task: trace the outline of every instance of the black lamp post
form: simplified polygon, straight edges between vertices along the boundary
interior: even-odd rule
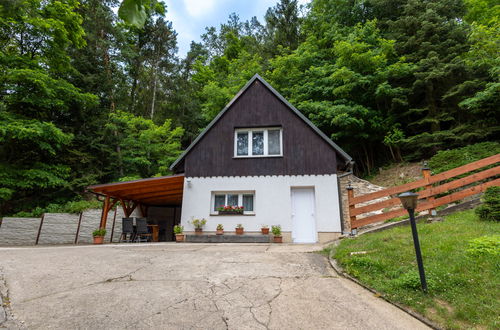
[[[421,252],[418,235],[415,219],[414,212],[416,208],[418,199],[418,194],[410,192],[406,192],[399,195],[398,196],[403,206],[408,212],[409,215],[413,238],[416,256],[419,272],[422,290],[427,293],[427,286]]]

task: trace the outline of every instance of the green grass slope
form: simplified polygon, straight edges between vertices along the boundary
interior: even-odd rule
[[[500,223],[480,221],[472,210],[448,215],[443,222],[418,224],[418,228],[429,289],[429,293],[425,294],[421,292],[410,226],[405,226],[343,240],[334,252],[334,256],[347,272],[369,286],[377,290],[390,300],[406,305],[446,328],[453,329],[469,328],[482,329],[498,329],[500,325]]]

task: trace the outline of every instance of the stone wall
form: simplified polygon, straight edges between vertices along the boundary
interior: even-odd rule
[[[21,245],[31,245],[35,244],[35,242],[39,227],[40,223],[40,218],[3,218],[1,222],[0,229],[0,245],[8,246]]]
[[[351,231],[349,217],[349,207],[347,199],[347,188],[350,183],[353,188],[354,192],[354,196],[358,196],[385,189],[385,187],[378,186],[373,184],[368,181],[359,178],[351,174],[346,175],[342,177],[343,173],[339,173],[340,192],[341,196],[342,208],[342,214],[344,227],[343,232],[348,233]],[[364,203],[357,205],[358,207],[367,204],[378,202],[387,198],[387,197],[375,200],[368,203]],[[383,211],[374,211],[363,216],[373,215],[377,213],[381,213]]]
[[[46,213],[40,230],[39,245],[64,244],[74,244],[78,229],[79,214],[59,213]],[[21,218],[5,217],[0,223],[0,246],[30,245],[34,245],[36,241],[36,237],[40,228],[41,218]],[[99,227],[101,213],[101,209],[92,209],[83,212],[77,240],[78,244],[89,244],[93,242],[92,232]],[[113,242],[118,242],[121,232],[121,220],[124,215],[122,208],[117,209],[115,226],[113,231],[113,222],[114,210],[109,212],[106,229],[107,231],[105,242],[107,243],[111,241],[111,236]]]
[[[79,215],[78,214],[56,213],[47,213],[44,217],[43,223],[41,228],[39,240],[38,244],[42,245],[51,244],[70,244],[74,243],[75,237],[77,231]]]

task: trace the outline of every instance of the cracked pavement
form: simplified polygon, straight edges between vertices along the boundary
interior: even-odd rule
[[[311,252],[322,248],[314,245],[221,244],[189,244],[162,243],[158,244],[130,244],[95,246],[75,246],[8,248],[0,248],[0,286],[4,308],[0,308],[0,328],[18,329],[267,329],[428,329],[424,324],[346,279],[337,276],[323,255]]]

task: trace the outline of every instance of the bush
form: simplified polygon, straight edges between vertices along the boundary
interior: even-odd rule
[[[271,232],[272,230],[273,235],[278,237],[281,236],[281,226],[279,225],[273,225],[272,228]]]
[[[422,289],[421,285],[420,278],[418,271],[409,271],[394,280],[394,284],[398,287],[406,289],[416,290],[420,290]],[[429,274],[426,275],[426,281],[428,289],[432,289],[436,287],[436,282],[428,276]]]
[[[434,174],[440,173],[484,158],[500,153],[500,143],[494,142],[483,142],[456,149],[440,151],[429,160],[429,166]]]
[[[102,236],[104,237],[105,236],[107,231],[105,230],[107,229],[96,229],[98,230],[94,230],[92,234],[94,238],[95,237]]]
[[[83,200],[77,201],[70,201],[66,203],[62,204],[50,204],[43,208],[41,207],[37,207],[30,212],[22,211],[15,214],[14,217],[39,217],[45,213],[69,213],[76,214],[92,208],[101,208],[102,202],[95,200],[91,201]]]
[[[175,225],[174,228],[174,233],[178,235],[183,233],[184,227],[179,225]]]
[[[492,255],[500,255],[500,235],[494,235],[492,236],[485,236],[473,239],[469,241],[468,247],[466,251],[469,255],[474,256],[478,256],[487,254]]]
[[[483,204],[476,208],[475,212],[479,217],[482,220],[496,221],[500,221],[500,187],[496,186],[488,187],[481,200],[482,200]]]

